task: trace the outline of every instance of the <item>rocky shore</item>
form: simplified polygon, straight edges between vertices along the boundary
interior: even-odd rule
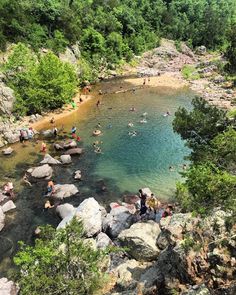
[[[139,197],[134,195],[121,197],[120,203],[112,203],[106,208],[102,207],[92,196],[86,199],[76,208],[65,199],[76,197],[79,192],[79,184],[55,184],[55,192],[51,198],[56,206],[48,210],[53,210],[60,216],[61,220],[56,229],[64,228],[74,217],[82,221],[88,243],[93,249],[104,249],[112,244],[119,248],[121,252],[110,254],[110,262],[106,271],[110,278],[110,283],[101,294],[113,295],[140,294],[177,294],[186,295],[235,294],[236,290],[235,272],[236,262],[236,230],[235,225],[230,225],[228,221],[230,214],[218,208],[208,217],[202,218],[191,213],[184,213],[177,209],[173,212],[173,216],[163,217],[157,223],[155,214],[150,212],[141,221],[139,213],[134,203]],[[26,171],[28,179],[34,187],[40,181],[46,181],[52,178],[55,165],[61,165],[62,172],[73,159],[65,164],[47,154],[39,166],[30,168]],[[18,294],[17,285],[3,277],[0,281],[0,294]],[[0,225],[3,229],[6,212],[15,208],[13,201],[7,200],[0,208]],[[71,142],[61,152],[62,157],[75,144]],[[148,196],[152,195],[150,189],[145,188],[141,189]],[[78,171],[74,171],[73,176],[77,175]],[[80,177],[83,172],[79,171]]]

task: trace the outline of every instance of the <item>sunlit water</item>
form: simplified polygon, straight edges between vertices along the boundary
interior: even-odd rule
[[[103,204],[107,204],[111,201],[118,200],[126,193],[136,193],[139,188],[148,187],[162,199],[169,199],[174,196],[175,184],[180,178],[179,172],[189,152],[178,135],[173,132],[172,125],[173,115],[179,106],[190,107],[190,103],[194,94],[187,89],[175,90],[159,88],[136,89],[135,93],[131,92],[98,96],[102,103],[101,107],[96,107],[97,97],[80,106],[78,111],[63,119],[56,121],[58,127],[64,125],[65,132],[62,136],[68,136],[72,125],[75,125],[82,140],[79,145],[83,147],[85,152],[81,157],[73,157],[73,164],[61,167],[54,167],[54,178],[57,183],[74,183],[80,188],[80,195],[68,200],[72,204],[77,205],[86,197],[93,196]],[[15,153],[9,157],[1,157],[0,174],[2,183],[12,178],[18,192],[16,204],[18,210],[7,214],[7,225],[1,233],[1,237],[12,240],[12,247],[0,254],[0,259],[4,257],[0,266],[0,270],[5,272],[11,265],[11,261],[7,257],[13,254],[18,240],[31,241],[33,231],[37,225],[49,223],[54,225],[58,224],[59,220],[54,211],[43,212],[43,205],[45,200],[42,196],[46,186],[46,181],[41,181],[30,188],[24,186],[21,181],[24,171],[34,164],[39,163],[43,156],[39,154],[40,144],[28,143],[24,148],[21,144],[14,145]],[[133,88],[120,80],[115,80],[111,82],[105,82],[96,87],[95,92],[99,89],[110,92],[120,89],[120,85],[125,88]],[[82,171],[83,180],[78,183],[73,180],[73,172],[78,169]],[[97,140],[101,141],[102,154],[95,154],[92,144]],[[102,125],[102,135],[98,137],[91,136],[98,123]],[[61,155],[54,152],[52,146],[53,140],[48,141],[49,153],[54,156]],[[140,121],[144,112],[146,112],[147,123],[141,125]],[[129,137],[128,132],[134,130],[138,133],[136,137]],[[166,117],[162,116],[167,110],[171,112],[171,116]],[[133,128],[127,127],[129,120],[134,124]],[[136,112],[129,112],[130,107],[136,107]],[[170,171],[168,166],[173,166],[176,171]],[[104,193],[101,189],[105,184],[107,189]]]

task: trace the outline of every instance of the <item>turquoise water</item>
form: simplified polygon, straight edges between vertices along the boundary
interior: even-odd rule
[[[81,120],[79,120],[79,113],[71,118],[66,122],[67,127],[75,124],[82,139],[87,155],[85,163],[82,160],[81,166],[90,167],[90,173],[89,177],[95,180],[104,179],[115,195],[123,191],[136,192],[141,187],[148,187],[163,199],[171,198],[174,193],[176,181],[180,179],[179,171],[181,171],[183,163],[187,162],[183,159],[189,152],[178,135],[173,132],[172,125],[175,110],[180,106],[190,107],[190,101],[194,94],[187,89],[179,91],[162,88],[146,88],[137,90],[133,93],[131,92],[115,94],[109,94],[99,97],[102,103],[100,107],[96,107],[96,101],[89,101]],[[93,152],[92,143],[97,140],[102,141],[100,145],[103,154],[96,154]],[[102,136],[96,137],[92,137],[92,132],[99,122],[101,125]],[[141,124],[140,121],[144,112],[146,112],[147,123]],[[133,137],[128,135],[129,131],[135,131],[137,132],[137,136]],[[165,117],[163,115],[168,109],[171,113],[171,116]],[[132,129],[128,127],[129,120],[135,125]],[[133,105],[137,110],[134,112],[128,111]],[[174,172],[169,170],[169,166],[174,166]],[[99,86],[106,90],[106,83]],[[119,81],[116,81],[112,87],[119,85]]]

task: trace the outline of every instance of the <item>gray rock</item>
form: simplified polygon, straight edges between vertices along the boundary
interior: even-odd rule
[[[53,165],[60,164],[62,163],[60,161],[55,159],[51,156],[48,154],[47,153],[44,157],[44,159],[39,163],[42,164],[49,164]]]
[[[78,155],[82,154],[83,150],[82,148],[72,148],[68,150],[64,153],[67,155]]]
[[[75,211],[75,207],[72,205],[68,203],[67,203],[57,206],[56,211],[63,220],[66,216],[70,215],[74,215]]]
[[[42,135],[45,137],[49,137],[53,136],[53,130],[49,129],[42,131]]]
[[[38,167],[32,168],[27,170],[27,172],[31,174],[32,177],[37,178],[47,178],[47,179],[52,177],[53,170],[48,164],[44,164],[44,165]]]
[[[152,221],[142,222],[134,224],[128,229],[124,230],[119,234],[118,238],[122,245],[129,248],[128,253],[134,258],[138,260],[145,261],[150,261],[156,259],[158,256],[160,251],[156,245],[156,240],[160,232],[160,228],[158,224]]]
[[[78,171],[75,171],[74,179],[79,180],[81,180],[81,176],[82,178],[81,174],[81,170],[76,170]]]
[[[74,66],[78,65],[77,64],[77,59],[75,54],[72,49],[71,49],[68,47],[67,46],[64,53],[60,53],[59,56],[60,60],[64,61],[62,62],[67,62],[73,65]]]
[[[202,46],[197,47],[196,49],[196,53],[200,55],[204,55],[208,52],[207,51],[206,47],[202,45]]]
[[[10,155],[14,150],[10,147],[7,148],[2,150],[2,153],[5,155]]]
[[[76,58],[79,59],[81,57],[80,46],[78,41],[77,43],[71,46],[71,48]]]
[[[89,198],[87,199],[86,199],[80,204],[76,210],[76,217],[82,220],[85,232],[88,237],[91,237],[96,234],[100,232],[101,232],[102,226],[102,217],[100,207],[97,201],[93,198]]]
[[[10,130],[8,131],[3,133],[3,136],[5,140],[9,143],[14,143],[19,141],[19,133],[12,133],[14,132]]]
[[[109,246],[113,244],[112,240],[105,234],[106,233],[101,232],[97,235],[96,240],[96,242],[97,248],[102,249],[104,249]]]
[[[63,199],[74,195],[78,193],[79,191],[75,185],[73,184],[66,184],[60,185],[62,184],[56,184],[54,188],[55,191],[54,192],[53,197],[59,199]]]
[[[108,233],[108,235],[112,237],[113,238],[117,237],[122,231],[123,230],[129,228],[134,221],[133,214],[131,214],[127,208],[123,206],[119,206],[112,209],[108,215],[103,219],[103,230]]]
[[[14,92],[11,88],[7,87],[4,83],[0,83],[0,114],[5,114],[9,115],[12,113],[13,109],[13,107],[15,99]]]
[[[3,295],[17,295],[19,291],[19,287],[12,281],[8,280],[8,279],[4,277],[0,279],[0,294]]]
[[[61,154],[60,159],[63,165],[64,164],[68,164],[72,163],[72,160],[70,155],[62,155]]]
[[[0,232],[2,230],[5,224],[4,222],[5,220],[5,215],[1,207],[0,208]]]
[[[57,150],[63,150],[64,149],[63,145],[58,143],[54,143],[54,148]]]
[[[2,210],[4,213],[9,211],[15,209],[16,207],[13,201],[11,200],[7,201],[6,203],[0,207],[2,207]]]

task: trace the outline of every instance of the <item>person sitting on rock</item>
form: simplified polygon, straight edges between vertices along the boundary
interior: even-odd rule
[[[45,153],[47,148],[46,145],[46,143],[44,142],[42,142],[41,147],[41,152]]]
[[[173,208],[171,205],[168,205],[162,214],[162,218],[165,218],[169,216],[172,216],[172,212]]]
[[[160,203],[156,198],[153,193],[152,193],[150,198],[148,198],[147,203],[148,208],[152,211],[154,211],[155,214],[156,212],[156,211],[160,205]]]
[[[50,123],[53,124],[55,123],[55,118],[53,117],[50,119]]]

